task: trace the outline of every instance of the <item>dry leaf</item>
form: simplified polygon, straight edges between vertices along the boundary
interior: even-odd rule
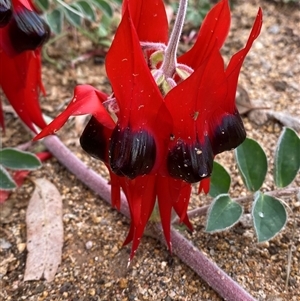
[[[296,117],[284,112],[277,112],[272,110],[268,110],[267,113],[268,117],[269,117],[278,121],[284,126],[292,128],[297,131],[300,131],[300,123],[299,116],[297,119]]]
[[[254,111],[259,111],[271,109],[269,107],[258,105],[252,102],[247,92],[242,86],[238,85],[237,87],[236,96],[235,102],[238,110],[241,115],[247,114]],[[264,111],[263,114],[265,113]]]
[[[246,90],[242,87],[239,85],[237,86],[236,97],[236,105],[238,110],[241,115],[246,114],[254,108]]]
[[[34,182],[36,186],[28,206],[26,215],[27,233],[27,248],[28,252],[24,277],[24,281],[37,280],[43,277],[48,281],[52,281],[54,277],[61,260],[63,241],[62,201],[61,195],[57,189],[52,183],[45,179],[38,179]]]

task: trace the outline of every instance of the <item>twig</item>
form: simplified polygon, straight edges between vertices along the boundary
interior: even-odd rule
[[[70,64],[72,68],[75,68],[76,64],[80,62],[83,62],[93,57],[98,55],[103,56],[105,55],[105,51],[102,49],[98,49],[96,50],[90,51],[75,58],[76,59],[71,60]]]
[[[50,45],[54,43],[64,37],[68,35],[68,32],[64,32],[57,35],[49,40],[43,48],[42,46],[42,55],[45,60],[51,64],[55,65],[57,67],[55,68],[61,69],[61,67],[59,63],[54,59],[53,59],[49,56],[47,51]]]
[[[233,280],[221,269],[195,247],[185,238],[175,230],[171,228],[171,241],[173,248],[173,252],[185,263],[201,277],[217,292],[226,300],[235,301],[254,301],[255,299]],[[63,165],[80,180],[107,202],[111,205],[111,200],[110,187],[106,180],[89,168],[80,160],[55,136],[47,136],[43,141],[45,145],[48,149],[57,159]],[[130,212],[124,195],[121,196],[121,207],[120,212],[127,217],[130,218]],[[160,241],[165,242],[161,225],[160,223],[156,223],[154,229]]]
[[[18,150],[25,151],[32,146],[32,142],[31,140],[29,141],[24,143],[17,146],[16,147]]]
[[[277,197],[282,197],[291,196],[289,195],[300,193],[300,188],[297,188],[291,187],[289,188],[285,188],[267,192],[265,192],[265,194],[270,196]],[[187,214],[189,218],[190,219],[194,218],[198,216],[201,216],[206,214],[210,206],[211,205],[206,205],[189,211],[188,210]],[[244,197],[234,198],[233,201],[240,203],[245,203],[250,201],[253,200],[253,194],[245,196]],[[171,222],[174,223],[179,223],[179,218],[177,217]]]

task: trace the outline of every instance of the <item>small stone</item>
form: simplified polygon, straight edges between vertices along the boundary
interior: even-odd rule
[[[67,298],[68,297],[68,293],[66,292],[64,292],[63,295],[64,298]]]
[[[26,243],[19,243],[18,245],[17,243],[17,248],[19,252],[20,253],[21,253],[25,250],[26,246]]]
[[[37,286],[35,290],[35,293],[38,294],[42,293],[43,292],[45,288],[44,284],[41,284]]]
[[[128,279],[124,278],[121,278],[119,282],[120,288],[124,289],[127,288],[128,284]]]
[[[7,249],[11,248],[12,244],[11,246],[11,243],[6,240],[1,238],[0,241],[0,248],[3,249]]]
[[[93,246],[93,242],[91,241],[87,241],[89,242],[86,242],[85,246],[87,250],[90,250]]]
[[[281,91],[281,92],[286,90],[287,87],[287,83],[284,81],[274,81],[272,84],[276,91]]]
[[[252,226],[252,218],[251,214],[246,214],[242,215],[242,216],[239,221],[245,229],[246,228],[251,228]]]
[[[89,295],[91,296],[95,296],[96,292],[95,288],[91,288],[90,290],[89,288]]]

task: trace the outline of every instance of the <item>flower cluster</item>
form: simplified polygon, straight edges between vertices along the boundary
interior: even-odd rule
[[[55,132],[64,124],[71,115],[93,114],[80,139],[82,148],[92,156],[101,160],[106,164],[111,176],[111,190],[112,204],[118,209],[120,205],[120,194],[121,188],[127,199],[131,214],[131,226],[124,245],[132,241],[131,259],[138,246],[145,227],[157,202],[166,241],[170,249],[170,225],[172,209],[176,212],[183,223],[192,228],[187,215],[187,209],[191,192],[191,184],[200,181],[200,190],[208,191],[214,156],[224,151],[237,147],[244,140],[246,135],[243,124],[235,104],[235,95],[239,73],[244,59],[260,32],[262,21],[262,13],[260,8],[245,47],[235,54],[225,69],[220,50],[228,34],[230,23],[230,13],[228,0],[222,0],[212,8],[203,22],[194,45],[189,51],[177,58],[176,53],[187,6],[187,0],[181,0],[172,33],[168,39],[168,24],[163,0],[124,0],[122,19],[106,58],[106,71],[112,87],[112,94],[109,96],[88,85],[76,86],[72,101],[66,109],[35,138],[38,139]]]
[[[49,38],[50,31],[48,26],[39,16],[30,0],[0,0],[0,60],[1,64],[0,73],[0,86],[9,101],[21,119],[32,131],[36,132],[34,124],[42,128],[46,126],[42,116],[38,100],[39,92],[44,90],[41,80],[41,69],[40,48],[44,42]],[[2,108],[0,102],[0,125],[4,130],[4,122]]]

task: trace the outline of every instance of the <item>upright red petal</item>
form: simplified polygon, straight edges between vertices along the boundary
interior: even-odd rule
[[[260,8],[249,37],[245,47],[234,55],[231,59],[225,73],[228,89],[226,95],[223,96],[224,100],[219,102],[219,109],[215,111],[211,119],[217,121],[213,124],[210,124],[209,135],[211,138],[213,150],[215,155],[224,151],[237,147],[245,139],[246,135],[241,118],[237,110],[235,103],[235,98],[239,73],[245,57],[249,51],[254,41],[258,36],[260,32],[262,24],[262,11]]]
[[[169,174],[174,177],[179,178],[191,183],[200,181],[202,179],[210,176],[212,170],[213,156],[213,152],[209,136],[210,123],[217,124],[226,112],[219,112],[219,106],[226,96],[227,90],[227,84],[224,69],[223,59],[215,46],[206,61],[188,78],[170,91],[165,98],[165,103],[173,118],[174,127],[172,132],[173,138],[169,144],[169,152],[167,161]],[[221,118],[212,118],[217,110]]]
[[[263,17],[261,8],[259,8],[257,15],[250,34],[247,42],[245,47],[232,56],[232,57],[225,72],[228,82],[228,88],[229,86],[227,97],[225,102],[224,100],[224,105],[228,106],[230,105],[232,109],[235,104],[235,97],[237,86],[238,79],[241,67],[247,54],[249,51],[254,41],[260,33],[262,25],[262,17]]]
[[[216,49],[220,49],[224,43],[229,31],[231,19],[230,15],[230,11],[229,7],[228,0],[222,0],[212,8],[208,13],[203,21],[196,41],[192,48],[187,52],[178,58],[178,62],[185,64],[189,66],[194,69],[198,68],[210,54],[214,46],[218,48]]]
[[[171,119],[165,107],[162,96],[149,70],[141,49],[138,37],[130,16],[129,10],[126,10],[106,58],[106,68],[119,109],[118,118],[118,125],[112,135],[112,140],[111,155],[112,159],[111,164],[113,171],[120,175],[124,174],[129,177],[133,178],[140,174],[145,174],[156,169],[151,165],[147,171],[146,167],[150,164],[141,167],[138,160],[148,159],[143,156],[152,155],[149,159],[156,166],[161,164],[165,150],[165,139],[169,137],[171,123]],[[130,145],[135,141],[139,147],[135,151]],[[133,168],[129,170],[130,164]],[[153,156],[156,156],[154,163]],[[160,115],[164,115],[162,119]],[[136,168],[132,165],[136,164]]]
[[[130,11],[131,18],[135,27],[140,41],[149,42],[158,42],[166,44],[168,40],[168,22],[167,18],[164,4],[162,0],[153,0],[149,1],[139,0],[125,0],[123,3],[123,13],[125,13],[127,6]]]

